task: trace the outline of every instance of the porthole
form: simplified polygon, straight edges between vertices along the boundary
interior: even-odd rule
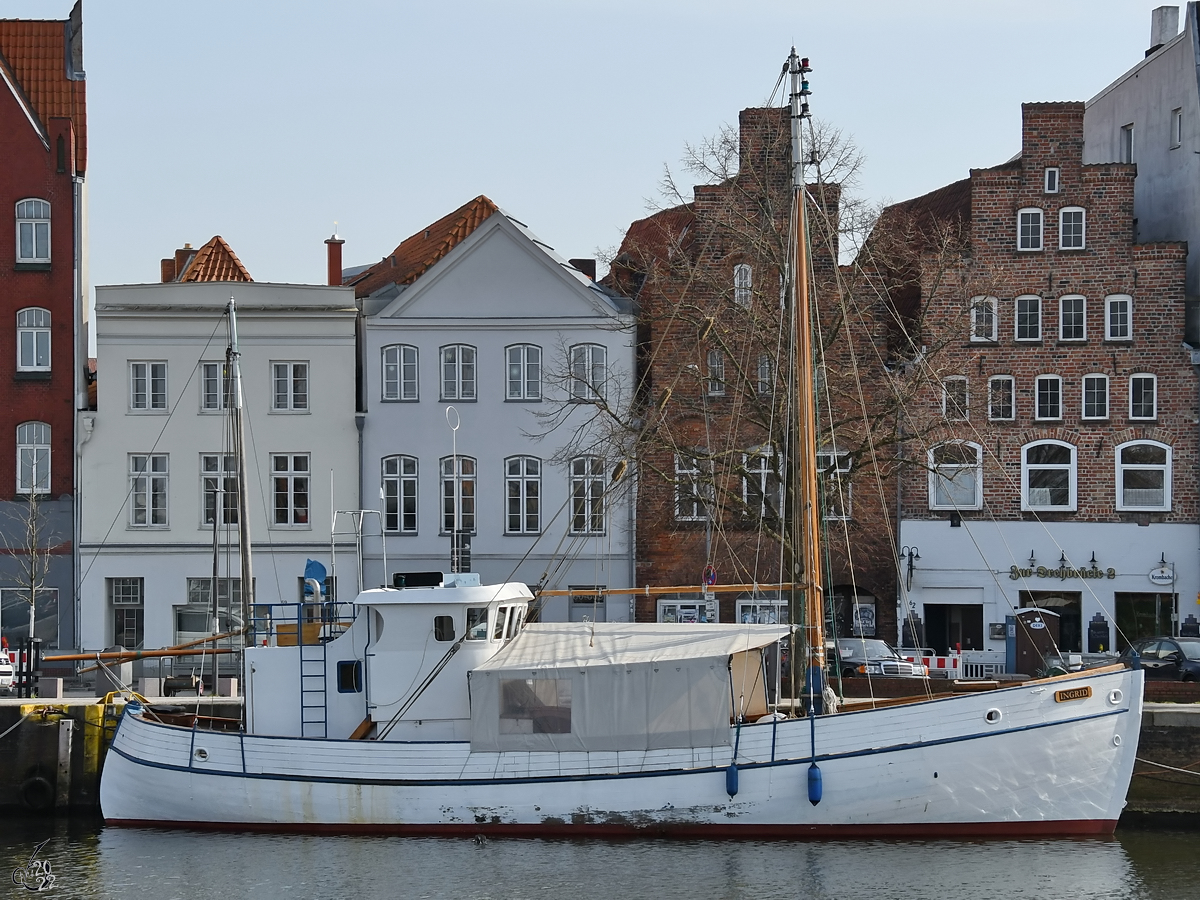
[[[206,749],[202,748],[196,748],[193,754],[194,758],[199,761],[204,761],[208,759],[208,753]]]
[[[1123,692],[1119,689],[1112,689],[1108,695],[1108,702],[1112,705],[1116,705],[1120,703],[1123,697]]]
[[[1114,735],[1112,740],[1114,747],[1119,747],[1122,743],[1122,738],[1120,734]]]
[[[996,724],[1000,722],[1003,716],[1002,711],[996,707],[988,710],[985,716],[986,721],[990,724]]]

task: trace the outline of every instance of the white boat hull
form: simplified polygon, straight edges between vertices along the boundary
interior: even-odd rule
[[[1110,833],[1116,826],[1132,772],[1141,719],[1142,672],[1117,670],[885,708],[820,717],[816,723],[816,761],[823,775],[823,799],[815,806],[808,801],[807,774],[811,752],[808,720],[790,720],[744,726],[728,747],[628,752],[472,752],[468,743],[406,743],[282,738],[206,731],[159,724],[138,716],[124,716],[106,758],[101,787],[102,812],[110,824],[191,826],[299,831],[359,831],[428,833],[613,834],[631,832],[684,835],[781,836],[879,836]],[[737,794],[726,792],[734,742],[737,746]],[[1090,686],[1084,699],[1055,699],[1059,691]]]

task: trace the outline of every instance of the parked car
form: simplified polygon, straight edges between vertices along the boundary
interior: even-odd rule
[[[1122,655],[1120,661],[1132,666],[1135,650],[1147,679],[1190,681],[1200,680],[1200,638],[1160,636],[1135,641]]]
[[[883,640],[862,638],[840,638],[833,641],[833,652],[830,656],[831,671],[840,671],[843,678],[866,676],[928,677],[928,669],[925,665],[907,661],[890,645]]]
[[[14,681],[14,669],[7,651],[0,650],[0,692],[6,693],[11,693]]]

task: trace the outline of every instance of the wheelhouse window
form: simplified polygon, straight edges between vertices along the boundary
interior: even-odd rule
[[[747,264],[739,264],[734,267],[734,298],[737,305],[743,308],[748,308],[752,301],[752,282],[753,278],[752,267]]]
[[[168,456],[164,454],[129,454],[130,527],[167,527],[168,469]]]
[[[201,483],[203,503],[203,525],[212,525],[220,510],[219,524],[226,525],[238,524],[238,494],[236,457],[231,454],[201,454]]]
[[[606,395],[607,363],[606,358],[606,349],[603,345],[593,344],[578,344],[570,347],[571,373],[571,381],[570,396],[573,401],[582,402],[590,402],[604,399]]]
[[[388,533],[417,534],[418,460],[414,457],[397,455],[382,458],[382,485],[384,504],[384,528]]]
[[[17,314],[17,370],[26,372],[49,371],[51,367],[51,334],[50,330],[51,314],[47,309],[34,307],[19,310]]]
[[[583,456],[570,460],[571,518],[571,532],[575,534],[603,534],[605,529],[604,481],[605,469],[604,460],[597,456]]]
[[[1157,418],[1156,397],[1156,376],[1142,373],[1131,376],[1130,381],[1130,410],[1129,415],[1131,419],[1153,419]]]
[[[1079,295],[1067,295],[1060,298],[1059,302],[1060,314],[1060,341],[1081,341],[1086,339],[1086,301],[1084,297]]]
[[[1020,341],[1041,341],[1041,296],[1026,295],[1015,298],[1015,340]]]
[[[1133,511],[1167,511],[1171,509],[1171,485],[1172,451],[1169,446],[1158,442],[1142,441],[1120,444],[1116,449],[1117,509]]]
[[[418,401],[418,348],[410,345],[390,345],[382,348],[381,354],[382,376],[382,401]]]
[[[1131,317],[1132,299],[1129,295],[1119,294],[1106,297],[1106,314],[1105,318],[1106,328],[1105,339],[1112,341],[1127,341],[1131,339],[1132,332],[1131,325]]]
[[[1109,414],[1109,380],[1107,376],[1102,374],[1092,374],[1084,377],[1082,382],[1083,388],[1082,419],[1107,419]]]
[[[541,468],[541,459],[529,456],[518,456],[505,459],[506,495],[506,534],[536,534],[540,532]]]
[[[297,361],[293,362],[275,362],[271,363],[273,376],[273,412],[307,412],[309,408],[309,367],[307,362]]]
[[[466,533],[474,534],[476,526],[476,460],[470,457],[458,456],[441,459],[442,495],[442,534],[455,534],[456,527]],[[457,472],[455,466],[457,460]]]
[[[310,462],[308,454],[272,454],[272,474],[274,501],[274,511],[273,522],[274,526],[308,526],[310,522],[309,515]]]
[[[952,421],[962,421],[968,419],[968,383],[966,377],[954,376],[942,380],[942,412],[945,418]]]
[[[970,341],[975,342],[993,342],[997,340],[998,330],[997,297],[977,297],[971,303],[971,330]]]
[[[675,479],[674,489],[675,499],[675,518],[679,521],[704,521],[707,517],[707,501],[711,493],[710,488],[705,479],[702,464],[698,458],[682,454],[676,454],[674,459]]]
[[[1014,416],[1014,377],[1007,375],[994,376],[989,379],[988,408],[989,419],[995,421],[1012,420]]]
[[[1023,509],[1073,511],[1076,507],[1076,449],[1073,445],[1058,441],[1044,441],[1026,445],[1022,449]]]
[[[978,509],[982,507],[982,447],[972,442],[952,441],[935,446],[929,450],[928,458],[929,474],[929,507],[934,510],[943,509],[955,510]]]
[[[1080,207],[1064,207],[1059,213],[1059,249],[1064,250],[1080,250],[1086,247],[1085,221],[1085,210]]]
[[[1044,375],[1037,378],[1035,384],[1035,419],[1050,420],[1062,418],[1062,381],[1059,376],[1051,375]]]
[[[167,411],[167,363],[163,361],[134,361],[129,363],[130,379],[130,409],[137,411]]]
[[[510,346],[506,348],[507,376],[506,400],[536,401],[541,399],[542,358],[542,347],[528,344]]]
[[[32,198],[19,201],[16,205],[16,263],[21,264],[49,263],[51,258],[50,245],[50,231],[51,211],[50,204],[44,200]]]
[[[712,396],[720,396],[725,394],[725,360],[724,355],[720,350],[714,349],[707,353],[707,395]]]
[[[50,493],[51,428],[49,424],[35,421],[19,424],[16,430],[17,460],[16,485],[18,494],[46,494]]]
[[[1041,251],[1043,247],[1043,210],[1036,208],[1026,208],[1018,211],[1017,221],[1018,231],[1018,242],[1017,246],[1019,251]]]
[[[441,399],[467,401],[476,399],[476,347],[468,345],[454,344],[440,347],[441,371]]]

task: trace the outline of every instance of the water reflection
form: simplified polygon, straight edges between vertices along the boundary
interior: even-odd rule
[[[58,881],[51,896],[93,898],[153,896],[156,900],[249,897],[441,898],[516,900],[542,898],[581,900],[616,897],[725,898],[801,897],[816,900],[910,900],[947,896],[1049,898],[1100,900],[1181,900],[1198,895],[1193,833],[1128,830],[1112,840],[951,842],[947,841],[798,843],[642,842],[547,841],[492,838],[481,844],[468,839],[262,835],[104,828],[96,819],[68,820],[8,820],[0,824],[0,878],[7,882],[12,868],[25,865],[36,843],[49,837],[43,853]]]

